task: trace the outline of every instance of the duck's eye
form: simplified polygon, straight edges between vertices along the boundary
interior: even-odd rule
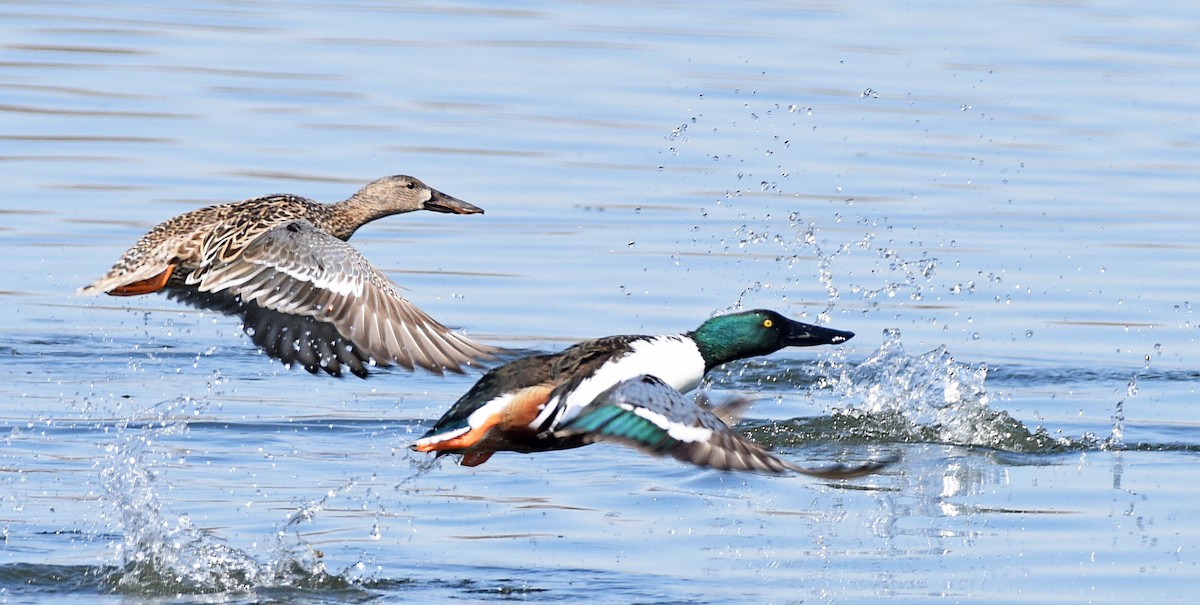
[[[408,182],[407,184],[406,182],[406,188],[411,189],[415,189],[416,185],[412,182]]]
[[[773,327],[773,320],[769,319],[765,319],[762,324],[764,328],[768,328],[768,329]]]

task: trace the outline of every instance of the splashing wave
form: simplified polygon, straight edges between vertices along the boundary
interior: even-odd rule
[[[959,363],[943,345],[924,354],[912,355],[905,353],[898,330],[887,332],[880,348],[860,364],[854,365],[839,361],[822,362],[816,386],[832,390],[842,402],[830,417],[800,418],[753,428],[752,433],[771,445],[784,446],[831,439],[849,443],[935,443],[989,448],[1016,453],[1053,453],[1104,446],[1095,437],[1085,436],[1075,439],[1051,436],[1044,428],[1031,429],[1006,412],[989,408],[989,395],[985,384],[988,374],[988,366]]]
[[[105,493],[117,513],[115,520],[123,536],[116,548],[116,561],[108,573],[107,583],[119,592],[143,595],[197,594],[264,589],[344,590],[357,585],[347,577],[328,573],[319,553],[301,542],[289,542],[291,526],[311,518],[320,508],[320,502],[303,507],[276,531],[276,541],[264,562],[195,526],[186,514],[171,518],[160,501],[155,467],[169,462],[173,453],[155,443],[162,438],[187,432],[186,422],[171,419],[169,410],[160,412],[159,420],[122,428],[118,439],[105,447],[105,456],[99,462]],[[165,407],[172,409],[191,404],[189,399],[180,399]]]

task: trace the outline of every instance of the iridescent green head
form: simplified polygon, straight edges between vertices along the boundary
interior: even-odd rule
[[[855,335],[851,332],[836,330],[808,324],[789,319],[774,311],[760,309],[718,316],[706,321],[694,331],[686,334],[695,341],[706,363],[706,371],[729,361],[768,354],[790,346],[809,346],[844,343]]]

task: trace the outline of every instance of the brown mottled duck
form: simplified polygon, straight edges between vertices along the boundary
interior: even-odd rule
[[[414,177],[399,175],[374,180],[341,203],[325,204],[291,194],[276,194],[204,208],[177,216],[154,227],[126,252],[104,276],[79,291],[83,294],[138,295],[159,292],[190,305],[241,317],[245,331],[266,354],[314,373],[320,370],[339,377],[344,369],[365,378],[368,366],[396,364],[411,369],[418,366],[435,373],[456,372],[494,356],[500,349],[480,344],[442,325],[404,298],[395,284],[346,242],[362,225],[383,217],[419,210],[459,214],[481,214],[484,210],[431,188]]]

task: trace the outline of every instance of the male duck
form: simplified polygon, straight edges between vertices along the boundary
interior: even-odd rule
[[[679,394],[697,387],[706,372],[728,361],[768,354],[785,347],[843,343],[854,333],[800,323],[768,310],[756,310],[712,317],[690,333],[664,336],[622,335],[584,341],[556,354],[527,356],[488,371],[413,447],[416,451],[463,454],[462,465],[481,465],[496,451],[530,452],[574,448],[605,438],[633,444],[654,453],[669,453],[685,461],[721,469],[813,472],[789,466],[733,432],[720,417],[730,419],[741,403],[704,409]],[[831,469],[825,476],[850,477],[873,469]]]
[[[269,355],[289,364],[298,363],[311,373],[321,370],[338,377],[344,367],[357,376],[366,377],[367,366],[396,364],[412,370],[415,365],[436,373],[464,371],[462,367],[493,356],[499,350],[473,341],[443,326],[401,296],[396,285],[345,241],[362,225],[382,217],[419,210],[459,214],[482,214],[484,210],[431,188],[414,177],[399,175],[374,180],[344,201],[328,205],[290,194],[278,194],[204,208],[177,216],[156,226],[124,254],[107,274],[79,291],[83,294],[138,295],[162,291],[169,297],[197,307],[240,316],[251,339]]]

